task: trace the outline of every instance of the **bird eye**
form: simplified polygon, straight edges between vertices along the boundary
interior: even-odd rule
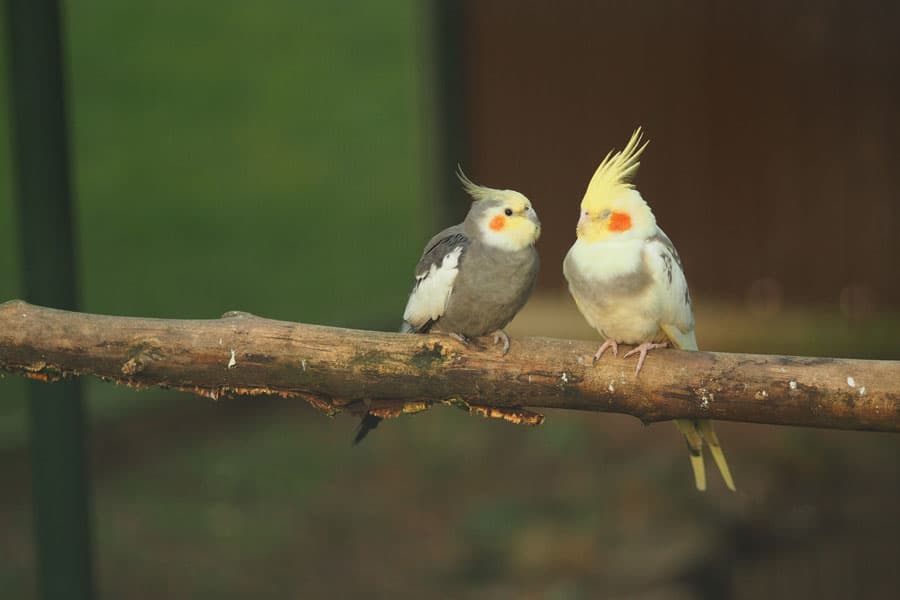
[[[506,208],[504,212],[506,216],[512,216],[513,212],[512,209],[508,208]]]

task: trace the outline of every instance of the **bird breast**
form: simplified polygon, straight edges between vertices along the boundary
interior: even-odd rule
[[[483,247],[471,248],[464,258],[445,314],[436,327],[440,330],[452,331],[470,336],[486,335],[508,324],[525,303],[533,288],[539,265],[536,251],[532,246],[516,252],[492,251]]]
[[[661,334],[659,325],[660,299],[652,276],[643,258],[643,241],[634,240],[620,243],[601,242],[592,244],[583,243],[580,239],[570,250],[564,262],[564,273],[579,309],[588,322],[605,337],[624,343],[640,343],[657,339]]]

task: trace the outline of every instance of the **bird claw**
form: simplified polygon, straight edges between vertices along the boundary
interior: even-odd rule
[[[503,353],[504,357],[508,352],[510,348],[510,339],[508,335],[504,330],[500,329],[493,333],[493,342],[496,346],[496,344],[502,341],[503,343]]]
[[[627,358],[636,353],[639,353],[639,357],[634,375],[637,376],[643,365],[649,350],[660,348],[665,348],[668,346],[668,342],[659,343],[645,342],[626,353],[622,358]]]
[[[617,356],[618,351],[617,342],[610,338],[603,342],[596,352],[593,357],[592,364],[596,364],[602,356],[607,349],[612,348],[613,355]]]
[[[458,333],[450,332],[449,336],[455,339],[464,345],[469,346],[469,339],[465,335]]]

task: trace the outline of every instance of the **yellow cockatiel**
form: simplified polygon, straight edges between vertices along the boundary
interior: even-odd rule
[[[639,354],[635,374],[639,373],[649,350],[669,346],[686,350],[697,350],[690,295],[680,259],[671,241],[658,226],[650,208],[630,181],[639,166],[639,158],[647,144],[641,144],[641,129],[637,128],[623,151],[609,153],[599,166],[589,184],[582,201],[576,241],[567,254],[563,267],[571,294],[584,317],[605,339],[593,358],[596,362],[609,347],[616,356],[618,343],[638,345],[624,356]],[[710,420],[675,420],[676,425],[687,441],[697,489],[706,490],[706,480],[702,449],[706,442],[728,488],[735,491],[732,477]]]

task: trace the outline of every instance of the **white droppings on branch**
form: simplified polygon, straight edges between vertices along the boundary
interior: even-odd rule
[[[792,391],[796,390],[798,386],[796,381],[795,380],[791,380],[789,383],[789,387]]]
[[[756,392],[755,397],[758,400],[765,400],[768,396],[768,392],[765,390],[760,390]]]
[[[228,369],[232,369],[236,367],[237,363],[236,358],[236,353],[234,349],[231,349],[231,355],[229,360],[227,366]]]
[[[861,396],[865,395],[866,391],[866,387],[865,386],[861,386],[859,389],[859,395]]]
[[[307,361],[306,359],[302,359],[301,362],[301,367],[304,372],[306,372],[307,368]]]
[[[847,379],[847,385],[852,388],[857,386],[854,378],[852,376],[848,376]]]
[[[706,388],[698,388],[694,391],[700,401],[701,408],[705,410],[709,408],[709,403],[714,400],[714,393],[710,391]]]

